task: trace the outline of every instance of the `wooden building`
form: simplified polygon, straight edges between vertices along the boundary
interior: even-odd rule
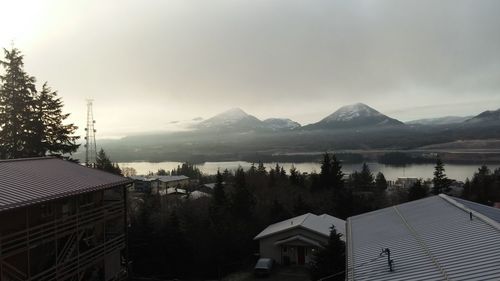
[[[41,281],[58,280],[125,280],[127,276],[126,193],[126,186],[131,183],[129,179],[90,168],[71,162],[55,158],[32,158],[28,159],[4,160],[0,161],[0,280],[6,281],[37,280]]]

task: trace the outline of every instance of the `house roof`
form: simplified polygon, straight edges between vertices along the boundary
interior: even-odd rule
[[[135,181],[140,181],[149,182],[157,180],[157,178],[155,177],[136,176],[130,176],[129,178]]]
[[[176,176],[158,176],[158,178],[157,179],[162,182],[170,182],[184,180],[189,179],[189,177],[183,175],[180,175]]]
[[[379,210],[348,218],[347,223],[347,249],[348,257],[347,280],[500,280],[500,252],[497,247],[500,243],[500,224],[479,212],[467,207],[458,201],[464,201],[444,195],[439,195]],[[394,271],[390,272],[386,256],[380,256],[382,248],[390,248]],[[472,212],[472,220],[469,219]]]
[[[338,233],[345,234],[345,221],[329,215],[325,214],[319,216],[311,213],[308,213],[303,215],[299,216],[286,220],[270,225],[266,228],[253,239],[255,240],[260,239],[271,235],[292,229],[297,228],[303,228],[317,233],[329,237],[332,225],[334,225]]]
[[[73,162],[63,160],[56,158],[45,157],[43,158],[32,158],[8,160],[0,160],[0,211],[43,202],[55,199],[83,193],[96,190],[109,188],[120,185],[126,184],[133,181],[126,178],[95,169],[89,168]]]
[[[314,240],[301,235],[294,235],[296,236],[289,237],[285,239],[279,240],[275,242],[274,241],[274,245],[278,245],[287,244],[294,241],[300,241],[320,248],[324,248],[320,243]]]
[[[500,210],[497,208],[495,208],[481,204],[462,199],[458,198],[452,198],[456,201],[461,204],[465,207],[480,213],[499,223],[500,223]]]

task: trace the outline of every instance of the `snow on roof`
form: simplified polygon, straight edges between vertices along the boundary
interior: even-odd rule
[[[129,178],[135,181],[154,181],[158,179],[156,177],[152,177],[138,176],[130,176]]]
[[[171,188],[167,188],[166,193],[167,194],[187,194],[187,191],[185,189],[170,187]]]
[[[464,203],[446,195],[439,195],[351,217],[347,221],[347,280],[500,280],[500,253],[497,248],[500,243],[500,228],[498,223],[486,215],[480,213],[481,209],[476,206],[478,211],[469,209]],[[390,248],[394,271],[390,272],[386,256],[380,257],[381,248]]]
[[[200,191],[194,191],[189,194],[190,198],[195,199],[196,199],[204,197],[211,197],[211,195],[207,193]]]
[[[288,243],[294,241],[301,241],[311,245],[315,246],[319,248],[324,248],[320,243],[312,239],[305,237],[301,235],[297,235],[290,237],[274,242],[275,247],[276,246]]]
[[[345,221],[329,215],[325,214],[319,216],[311,213],[308,213],[303,215],[299,216],[286,220],[270,225],[255,237],[254,240],[260,239],[271,235],[299,227],[310,230],[317,233],[329,237],[332,225],[334,225],[338,233],[345,234]]]
[[[159,176],[158,179],[159,181],[164,182],[170,182],[184,180],[189,179],[189,177],[183,175],[180,175],[176,176]]]

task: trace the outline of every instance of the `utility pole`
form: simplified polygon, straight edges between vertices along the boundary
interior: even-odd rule
[[[95,121],[93,117],[92,102],[94,101],[91,99],[87,99],[87,125],[85,129],[86,133],[85,140],[86,141],[85,146],[86,153],[85,158],[85,165],[89,167],[94,167],[96,163],[97,151],[96,147],[95,134],[96,130],[94,128]]]

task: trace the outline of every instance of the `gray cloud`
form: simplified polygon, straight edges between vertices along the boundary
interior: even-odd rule
[[[64,6],[54,15],[49,8],[43,18],[54,18],[53,28],[43,30],[44,37],[31,44],[20,45],[26,55],[26,64],[31,74],[49,82],[63,97],[76,123],[83,121],[85,96],[96,99],[96,115],[104,135],[124,134],[130,131],[164,129],[170,121],[211,115],[236,105],[261,118],[277,116],[291,117],[302,123],[317,121],[343,104],[362,101],[403,120],[444,115],[470,115],[486,109],[500,108],[500,16],[500,1],[327,1],[271,0],[237,1],[152,1],[82,2],[75,6]]]

